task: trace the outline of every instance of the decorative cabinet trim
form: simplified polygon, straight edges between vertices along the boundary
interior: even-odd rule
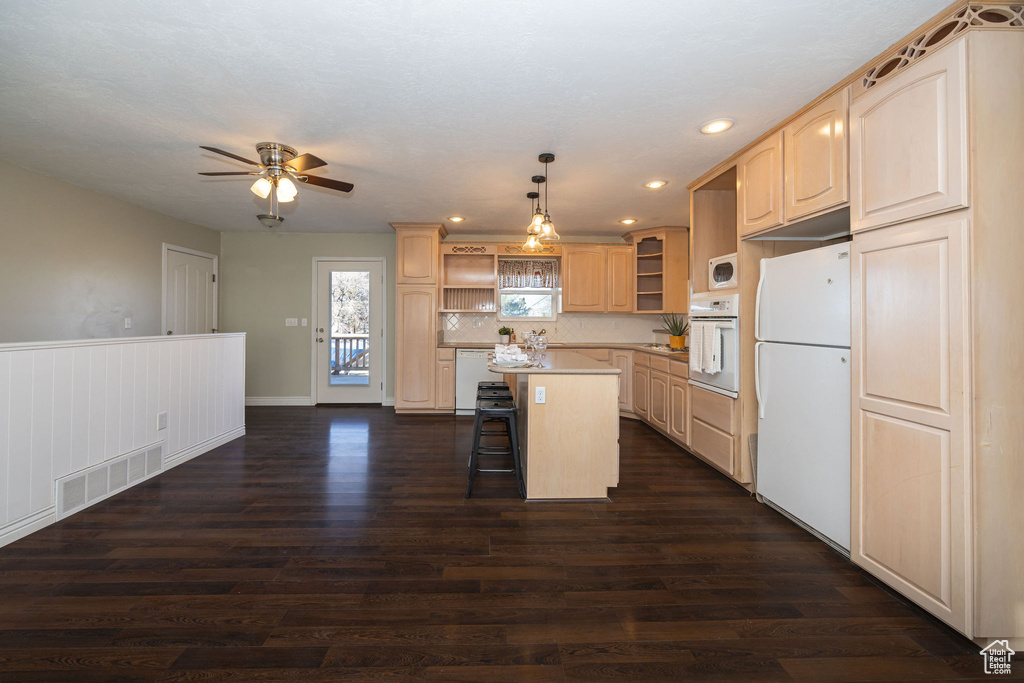
[[[950,16],[948,20],[920,35],[902,47],[896,54],[867,70],[862,77],[853,83],[853,96],[856,98],[879,83],[889,78],[933,51],[950,42],[968,28],[983,28],[1020,29],[1024,28],[1024,5],[979,5],[971,4]]]

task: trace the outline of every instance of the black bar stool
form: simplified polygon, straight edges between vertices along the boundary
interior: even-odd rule
[[[478,383],[477,400],[481,399],[512,400],[512,394],[507,383],[503,381],[482,381]],[[493,423],[501,423],[501,427],[497,429],[481,430],[481,436],[501,436],[506,434],[506,429],[505,420],[498,418],[489,418],[484,420],[484,424]]]
[[[508,390],[509,386],[506,382],[502,381],[482,381],[478,383],[478,391],[482,389],[503,389]]]
[[[517,427],[517,416],[515,403],[509,399],[484,398],[477,400],[475,413],[473,443],[469,465],[469,474],[466,498],[470,498],[475,474],[481,472],[515,473],[519,496],[525,499],[525,489],[522,477]],[[482,455],[512,455],[513,469],[478,469],[478,456]],[[508,441],[507,446],[480,446],[481,436],[504,433]],[[484,432],[483,427],[484,423],[498,421],[505,423],[503,432],[490,431]]]

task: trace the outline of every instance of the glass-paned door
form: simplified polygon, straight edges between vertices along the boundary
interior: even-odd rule
[[[316,403],[381,403],[383,398],[383,267],[380,260],[317,261],[317,312],[314,330],[317,380]]]

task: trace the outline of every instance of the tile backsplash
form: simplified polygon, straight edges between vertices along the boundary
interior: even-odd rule
[[[532,329],[546,329],[549,343],[592,343],[607,342],[620,343],[635,342],[639,343],[667,341],[667,334],[653,332],[663,326],[659,315],[624,315],[589,313],[561,313],[556,322],[529,322],[517,323],[505,321],[498,322],[496,313],[442,313],[441,320],[444,343],[473,342],[497,342],[497,328],[506,325],[515,329],[517,335]]]

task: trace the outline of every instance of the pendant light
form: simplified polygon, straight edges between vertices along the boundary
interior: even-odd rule
[[[560,236],[557,232],[550,218],[548,210],[548,191],[549,183],[546,182],[544,193],[544,211],[543,220],[540,226],[540,232],[537,238],[542,241],[555,241],[560,240]],[[554,153],[543,153],[539,155],[538,160],[544,164],[545,170],[545,180],[548,176],[548,164],[554,161],[555,157]]]
[[[528,237],[522,248],[525,252],[536,252],[540,250],[542,246],[538,238],[540,230],[540,226],[543,220],[543,215],[540,211],[539,199],[540,195],[539,191],[532,191],[527,193],[527,197],[531,199],[531,209],[534,209],[536,201],[536,207],[533,213],[533,219],[527,229]],[[543,176],[534,176],[532,180],[539,185],[543,180]]]

